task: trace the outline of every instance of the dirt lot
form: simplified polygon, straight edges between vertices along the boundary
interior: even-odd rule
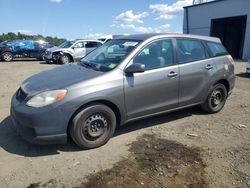
[[[166,187],[242,187],[250,187],[250,78],[245,75],[245,62],[236,62],[236,70],[237,78],[236,87],[225,107],[220,113],[212,115],[205,114],[197,108],[187,109],[131,123],[117,130],[115,136],[103,147],[97,149],[81,151],[71,140],[67,145],[36,146],[23,141],[16,133],[12,126],[9,116],[10,99],[12,95],[24,79],[32,74],[61,65],[49,65],[31,61],[21,61],[9,63],[0,63],[0,165],[0,187],[28,187],[32,188],[41,187]]]

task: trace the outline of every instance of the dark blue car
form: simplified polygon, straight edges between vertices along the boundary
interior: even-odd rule
[[[0,59],[4,61],[9,62],[13,60],[13,58],[37,58],[38,60],[42,60],[43,58],[44,53],[46,50],[47,49],[52,47],[52,45],[50,43],[42,41],[24,40],[14,40],[12,41],[5,41],[1,43],[0,44]]]

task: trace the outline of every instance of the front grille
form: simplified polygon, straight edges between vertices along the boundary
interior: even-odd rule
[[[45,55],[47,56],[51,55],[51,51],[45,51]]]
[[[26,99],[27,95],[21,88],[19,88],[16,95],[16,99],[20,102],[24,101]]]

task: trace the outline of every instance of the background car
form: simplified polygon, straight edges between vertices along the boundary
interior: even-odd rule
[[[67,41],[61,44],[60,46],[51,48],[47,50],[46,51],[44,57],[45,60],[49,63],[57,63],[64,64],[80,60],[82,58],[89,53],[95,49],[103,44],[103,42],[98,40],[75,40],[73,41]]]
[[[8,62],[12,61],[14,57],[15,58],[36,58],[39,60],[43,60],[43,56],[46,49],[50,48],[54,45],[51,45],[50,43],[42,41],[24,40],[14,40],[12,41],[5,41],[1,43],[0,44],[0,56],[1,60]]]
[[[97,39],[103,42],[104,43],[105,43],[113,39],[116,39],[123,36],[124,35],[107,35],[103,36]]]

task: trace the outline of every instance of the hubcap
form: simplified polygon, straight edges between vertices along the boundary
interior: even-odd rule
[[[11,61],[12,59],[12,55],[8,53],[5,53],[3,57],[5,61]]]
[[[101,138],[106,136],[109,128],[108,121],[106,117],[102,114],[101,114],[97,113],[99,114],[94,114],[90,116],[90,117],[85,120],[83,128],[82,133],[86,139],[87,139],[90,141],[95,141]]]
[[[63,56],[62,59],[63,63],[69,63],[69,58],[67,56]]]
[[[224,99],[224,96],[223,91],[222,91],[219,89],[215,90],[214,90],[211,97],[211,102],[213,107],[216,107],[222,103]]]

